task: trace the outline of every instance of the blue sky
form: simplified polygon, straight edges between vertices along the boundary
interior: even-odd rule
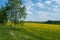
[[[7,4],[7,0],[0,0],[0,8],[2,5],[3,7],[6,2]]]
[[[31,21],[41,21],[54,20],[60,20],[60,0],[23,0],[23,4],[27,6],[26,7],[27,16],[26,20]],[[3,5],[5,5],[3,4],[8,1],[3,0],[0,0],[0,6]],[[2,3],[2,2],[3,2],[4,3]]]

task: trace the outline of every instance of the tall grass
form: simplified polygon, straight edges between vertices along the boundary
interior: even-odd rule
[[[24,23],[24,26],[22,26],[19,24],[16,25],[17,30],[14,30],[10,28],[11,25],[13,29],[14,28],[13,25],[15,24],[11,23],[7,23],[7,24],[3,26],[4,25],[0,25],[0,40],[60,40],[60,25],[55,25],[49,24],[45,24],[31,23]]]

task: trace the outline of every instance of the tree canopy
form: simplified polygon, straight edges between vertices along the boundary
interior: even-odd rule
[[[10,21],[14,23],[15,25],[18,21],[19,22],[25,19],[27,14],[25,11],[26,11],[25,6],[22,6],[22,0],[8,0],[8,3],[6,3],[6,6],[1,8],[0,11],[0,22],[4,22],[6,19],[6,21]]]
[[[26,19],[26,16],[25,9],[26,11],[25,6],[22,6],[22,0],[8,0],[8,2],[7,6],[11,7],[9,9],[8,11],[7,9],[8,19],[10,21],[16,23],[20,20],[20,21],[24,19],[25,17]]]
[[[7,18],[6,7],[2,7],[0,10],[0,23],[4,23],[7,22]]]

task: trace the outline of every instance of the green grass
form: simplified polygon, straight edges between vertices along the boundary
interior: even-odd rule
[[[1,25],[3,26],[0,25],[0,40],[60,40],[60,25],[56,25],[48,24],[44,24],[32,23],[25,23],[24,26],[22,26],[19,24],[16,25],[16,28],[18,29],[15,30],[12,28],[5,26]]]

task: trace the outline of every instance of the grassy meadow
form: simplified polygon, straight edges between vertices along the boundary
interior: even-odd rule
[[[16,28],[18,29],[14,30],[13,27],[14,25],[10,23],[8,24],[7,22],[7,25],[0,25],[0,40],[60,40],[60,25],[47,24],[33,23],[24,23],[24,25],[22,26],[19,24],[16,25]],[[9,27],[9,25],[12,25],[12,27]]]

